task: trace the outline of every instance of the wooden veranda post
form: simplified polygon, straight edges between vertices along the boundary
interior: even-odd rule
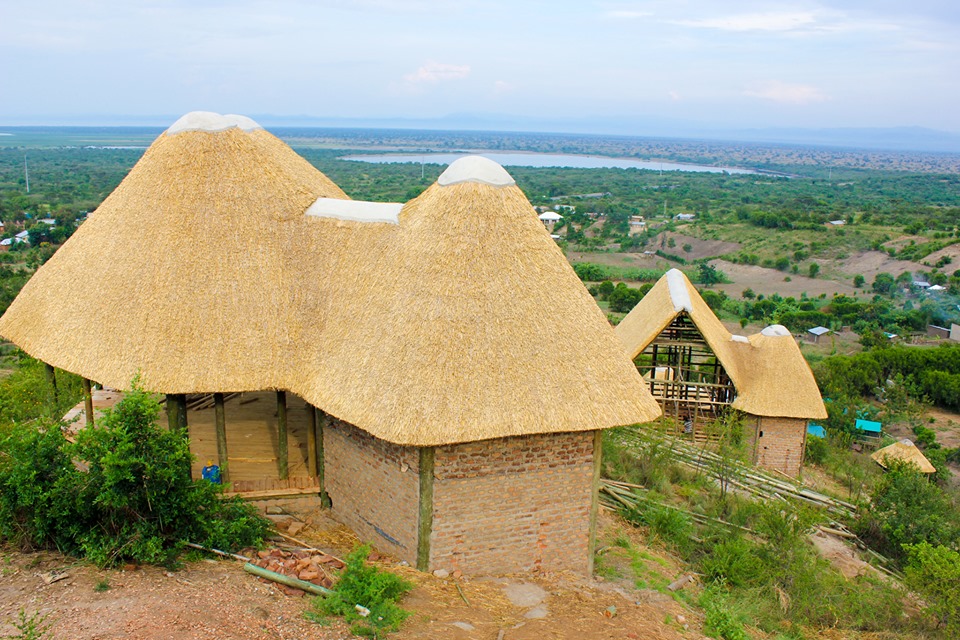
[[[429,570],[430,556],[430,539],[432,531],[433,517],[433,500],[435,453],[434,447],[421,447],[419,451],[419,512],[417,562],[417,569],[424,572]]]
[[[94,428],[94,412],[91,381],[86,378],[82,378],[82,385],[84,397],[85,413],[85,424],[87,428]]]
[[[280,480],[288,480],[288,429],[286,395],[284,391],[276,391],[277,405],[278,429],[278,474]]]
[[[224,395],[221,393],[214,393],[216,433],[216,440],[221,481],[225,484],[229,483],[229,471],[227,443],[225,425],[225,418]]]
[[[187,429],[187,407],[185,394],[167,394],[166,399],[166,405],[168,420],[168,426],[171,431],[177,430],[184,431]]]
[[[49,412],[52,417],[57,418],[56,414],[58,401],[58,394],[55,369],[51,364],[44,363],[45,374],[48,385],[47,403]]]
[[[308,425],[307,434],[307,453],[308,473],[310,477],[318,478],[318,457],[319,452],[317,446],[317,421],[316,408],[312,405],[308,403],[307,408]]]
[[[601,481],[602,455],[602,444],[603,430],[598,430],[594,432],[593,441],[593,466],[589,530],[588,563],[588,575],[593,575],[598,522],[599,502],[599,492]]]
[[[328,423],[329,417],[326,413],[312,406],[313,410],[314,421],[311,426],[315,429],[315,456],[317,465],[316,470],[316,475],[318,482],[320,492],[321,504],[322,508],[330,508],[332,505],[330,498],[325,489],[325,464],[324,441],[324,434],[325,428]]]

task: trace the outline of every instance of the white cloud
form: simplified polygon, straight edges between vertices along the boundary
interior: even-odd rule
[[[678,92],[674,90],[670,90],[669,92],[668,90],[668,97],[673,101],[679,101],[683,98],[681,96]]]
[[[744,95],[784,104],[803,105],[824,102],[831,99],[828,95],[824,94],[821,89],[811,85],[791,84],[778,81],[771,81],[755,88],[745,90]]]
[[[779,13],[751,13],[696,20],[678,20],[673,23],[681,26],[739,32],[756,31],[783,32],[812,27],[818,20],[813,12],[781,12]]]
[[[411,84],[433,84],[466,78],[471,73],[471,67],[468,65],[458,65],[434,62],[430,61],[421,66],[413,73],[405,75],[404,80]]]

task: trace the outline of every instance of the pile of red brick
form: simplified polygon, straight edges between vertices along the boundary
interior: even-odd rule
[[[276,548],[257,552],[252,563],[264,569],[309,582],[327,588],[332,588],[337,574],[344,566],[343,562],[334,557],[315,550],[285,551]],[[294,596],[303,596],[305,592],[301,590],[274,583],[260,578],[264,582],[273,584],[287,595]]]

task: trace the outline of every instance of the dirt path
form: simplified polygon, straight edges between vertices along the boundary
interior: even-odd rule
[[[280,587],[244,573],[240,562],[205,560],[188,563],[176,573],[153,566],[124,571],[100,569],[51,552],[22,553],[7,549],[0,554],[0,637],[17,632],[11,624],[19,611],[48,615],[52,638],[67,640],[133,639],[138,640],[196,639],[277,640],[309,638],[328,640],[352,637],[342,621],[323,626],[306,621],[303,614],[311,607],[309,598],[283,594]],[[411,580],[416,586],[401,605],[414,613],[391,639],[481,640],[616,639],[701,640],[703,636],[691,622],[686,630],[676,623],[677,614],[694,620],[696,615],[667,595],[653,591],[635,591],[610,582],[563,573],[475,578],[441,578],[419,572],[385,558],[381,564]],[[310,544],[344,554],[334,543],[352,544],[353,539],[323,516],[312,513],[303,517],[313,524],[297,535]],[[41,575],[64,570],[66,578],[46,585]]]

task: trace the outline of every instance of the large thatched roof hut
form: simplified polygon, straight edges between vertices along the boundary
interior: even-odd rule
[[[404,205],[350,201],[339,188],[277,139],[246,118],[191,113],[161,135],[114,193],[34,277],[0,321],[0,333],[47,363],[110,386],[125,387],[137,373],[146,389],[168,394],[172,423],[205,426],[193,439],[235,477],[253,482],[276,462],[275,482],[255,485],[274,496],[294,470],[317,480],[299,489],[328,494],[335,514],[364,537],[424,568],[444,567],[492,571],[545,566],[587,568],[601,429],[653,419],[660,412],[608,324],[506,170],[483,157],[454,162],[424,194]],[[255,405],[264,429],[237,434],[229,425],[242,423]],[[277,409],[264,412],[264,391],[277,392]]]
[[[616,328],[628,356],[634,360],[666,413],[678,418],[688,432],[696,438],[708,437],[704,427],[729,408],[740,410],[747,415],[754,459],[759,465],[795,475],[799,472],[802,461],[808,420],[826,418],[826,411],[811,371],[791,334],[783,326],[773,325],[752,336],[732,335],[719,320],[683,273],[674,269],[663,276]]]

